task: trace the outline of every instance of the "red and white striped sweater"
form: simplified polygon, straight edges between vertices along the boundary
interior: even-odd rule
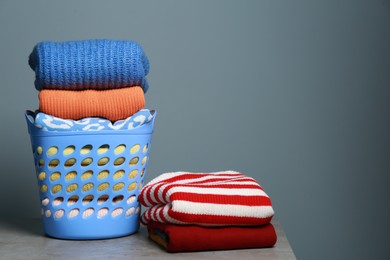
[[[141,222],[146,225],[150,220],[162,223],[184,224],[193,224],[205,226],[257,225],[269,224],[274,214],[270,198],[263,190],[261,186],[252,178],[238,172],[230,171],[223,172],[205,173],[175,172],[162,174],[151,181],[142,189],[139,198],[141,204],[148,208],[141,217]]]

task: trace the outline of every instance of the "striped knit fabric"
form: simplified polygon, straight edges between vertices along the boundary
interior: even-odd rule
[[[118,88],[130,86],[141,86],[146,93],[148,87],[148,83],[146,77],[149,71],[149,61],[147,57],[139,43],[133,41],[100,39],[88,40],[57,42],[44,41],[37,44],[33,50],[29,57],[29,65],[35,72],[36,79],[35,86],[37,90],[48,89],[63,89],[71,90],[94,89],[103,89]]]
[[[140,202],[144,207],[149,207],[144,213],[141,218],[141,222],[146,225],[151,221],[184,225],[191,224],[206,226],[258,225],[269,224],[274,214],[270,198],[263,190],[261,186],[252,178],[246,176],[238,172],[230,171],[207,173],[199,173],[177,172],[163,174],[149,182],[142,190],[139,197]]]
[[[39,99],[40,103],[39,107],[42,112],[50,115],[64,119],[70,119],[77,120],[88,117],[100,117],[105,118],[111,121],[115,121],[127,118],[141,109],[143,109],[145,104],[144,91],[138,86],[133,87],[105,90],[83,90],[79,91],[65,90],[42,90],[39,94]]]

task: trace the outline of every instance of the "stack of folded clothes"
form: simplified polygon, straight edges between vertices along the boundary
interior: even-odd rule
[[[137,42],[122,40],[105,40],[90,40],[59,42],[41,42],[36,45],[29,57],[29,65],[36,73],[35,86],[39,93],[39,108],[40,112],[63,119],[77,120],[90,117],[98,117],[113,121],[122,120],[127,118],[144,108],[145,102],[144,94],[148,88],[146,77],[149,71],[149,62],[142,48]]]
[[[276,243],[277,237],[274,227],[270,222],[274,214],[270,198],[255,180],[241,173],[232,171],[205,173],[175,172],[162,174],[148,183],[142,190],[139,197],[141,204],[148,208],[141,217],[141,222],[147,226],[149,238],[164,248],[167,252],[176,252],[254,248],[272,247]]]

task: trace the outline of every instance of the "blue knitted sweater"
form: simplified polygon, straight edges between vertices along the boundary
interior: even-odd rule
[[[52,42],[46,41],[38,43],[34,48],[29,57],[29,65],[35,72],[35,86],[37,90],[46,89],[66,89],[70,90],[93,89],[106,89],[133,86],[141,86],[146,93],[148,86],[146,76],[149,71],[149,61],[142,48],[137,42],[122,40],[111,40],[100,39],[96,40],[89,40],[58,42]]]

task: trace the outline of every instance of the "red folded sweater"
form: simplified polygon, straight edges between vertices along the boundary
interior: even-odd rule
[[[147,225],[149,238],[164,248],[167,252],[182,252],[195,251],[218,250],[242,249],[271,247],[275,245],[277,238],[275,230],[272,224],[250,227],[203,227],[191,225],[187,226],[159,223],[151,221]]]
[[[182,224],[192,224],[204,226],[224,226],[263,225],[269,223],[274,213],[270,199],[259,184],[254,179],[237,172],[231,171],[207,173],[193,173],[183,172],[165,173],[154,179],[145,186],[142,190],[139,197],[140,203],[144,206],[149,207],[141,217],[141,223],[146,224],[150,221],[163,223]]]

